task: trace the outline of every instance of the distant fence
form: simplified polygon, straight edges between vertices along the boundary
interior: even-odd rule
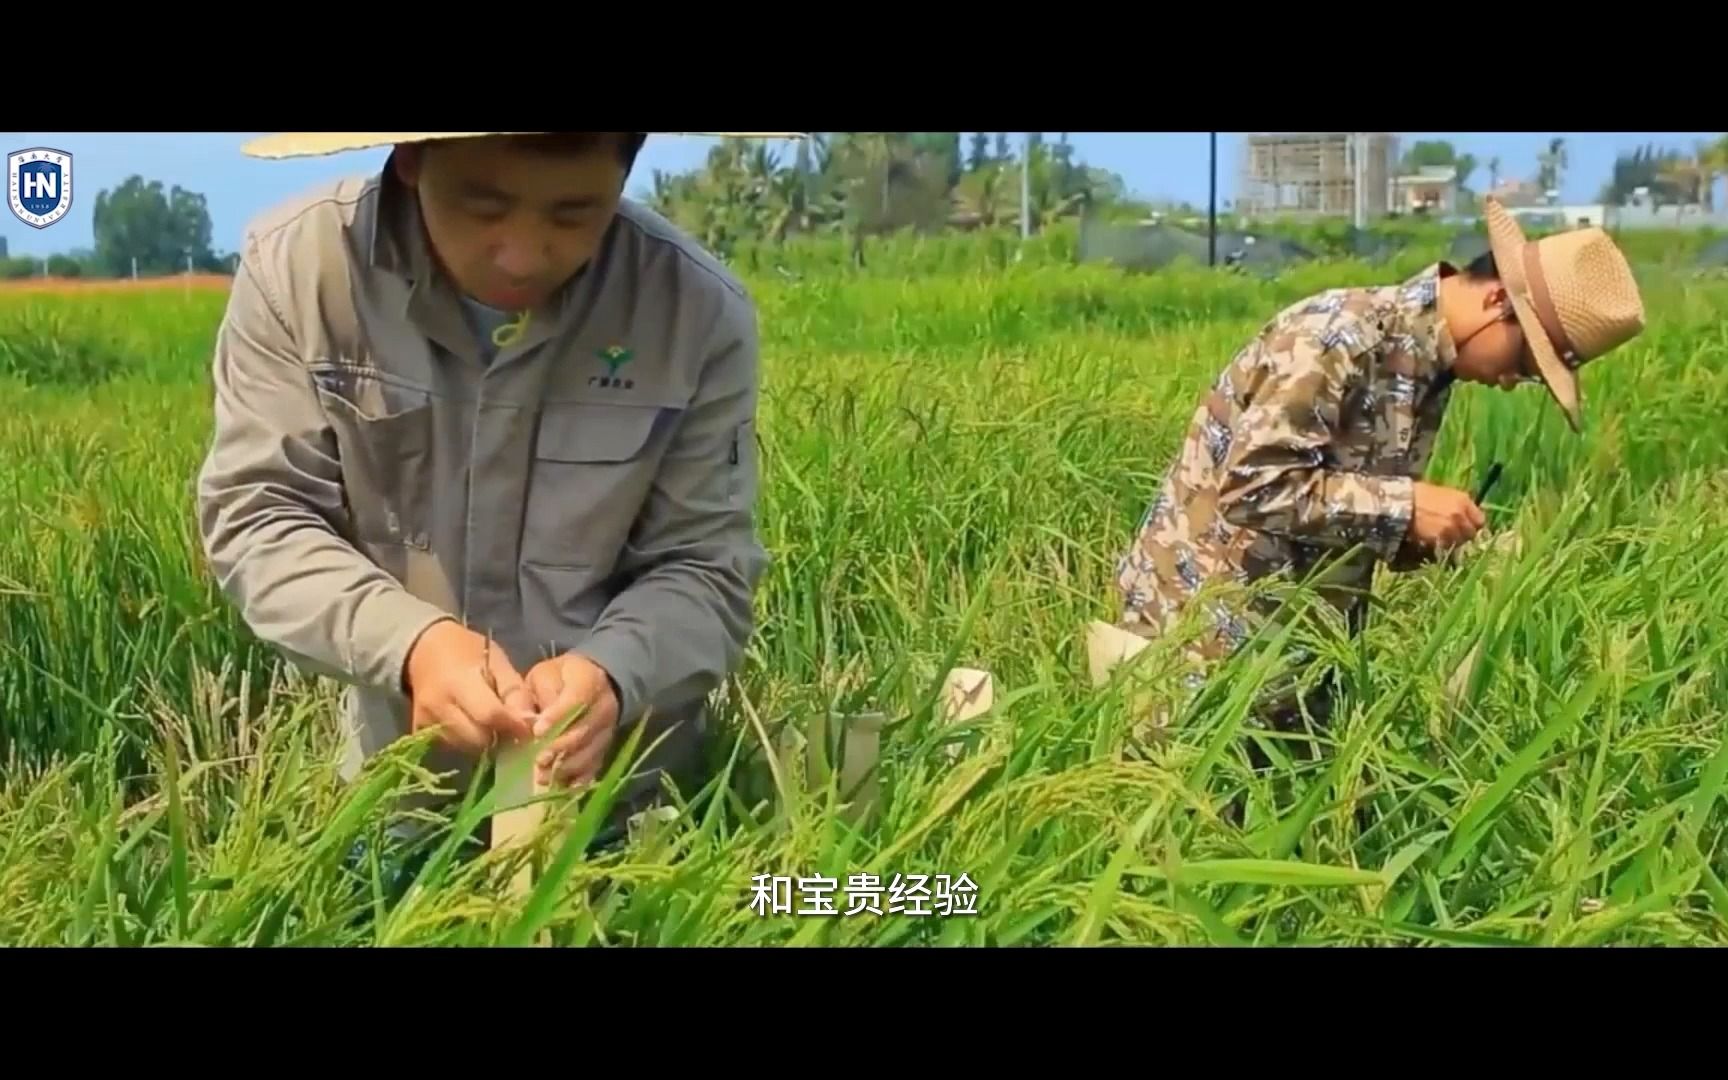
[[[1604,224],[1611,229],[1694,229],[1709,228],[1728,231],[1728,210],[1717,210],[1707,213],[1695,206],[1676,206],[1653,208],[1645,206],[1633,207],[1607,207]]]
[[[1603,204],[1568,204],[1549,206],[1523,206],[1512,208],[1512,213],[1528,226],[1542,228],[1569,228],[1590,225],[1602,226],[1612,231],[1682,231],[1705,230],[1728,231],[1728,210],[1705,210],[1696,205],[1674,205],[1658,207],[1647,205],[1612,206]]]
[[[1422,235],[1404,235],[1396,230],[1358,229],[1345,225],[1334,235],[1312,238],[1298,231],[1294,240],[1277,227],[1225,227],[1221,221],[1217,239],[1218,265],[1267,274],[1325,255],[1350,257],[1381,265],[1409,252],[1429,250],[1460,266],[1489,251],[1488,239],[1479,224],[1459,224]],[[1180,225],[1163,222],[1110,222],[1083,218],[1078,231],[1076,254],[1080,262],[1109,263],[1126,270],[1149,271],[1164,268],[1184,259],[1202,267],[1208,264],[1208,236],[1190,221]],[[1662,226],[1646,213],[1611,217],[1603,224],[1618,234],[1634,262],[1674,262],[1711,267],[1728,265],[1728,239],[1712,236],[1713,218],[1687,215],[1679,227],[1671,215]],[[1573,226],[1560,221],[1549,221],[1526,212],[1519,215],[1532,235]],[[1310,238],[1320,247],[1309,247]]]
[[[1086,219],[1081,222],[1077,244],[1077,257],[1080,262],[1106,262],[1128,270],[1155,270],[1186,260],[1203,267],[1211,260],[1211,240],[1206,234],[1163,223],[1122,224]],[[1316,254],[1301,245],[1269,234],[1220,228],[1216,236],[1216,258],[1219,265],[1243,269],[1249,272],[1274,273],[1284,267],[1313,259]]]

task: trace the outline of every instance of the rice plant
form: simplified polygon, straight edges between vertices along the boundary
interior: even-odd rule
[[[1491,535],[1452,562],[1380,581],[1368,632],[1353,642],[1322,622],[1236,658],[1165,738],[1146,742],[1131,732],[1126,686],[1090,687],[1080,638],[1086,621],[1111,614],[1110,574],[1198,396],[1230,353],[1277,306],[1312,289],[1393,272],[1349,263],[1311,264],[1271,282],[1186,268],[1137,277],[1049,258],[968,260],[948,241],[853,269],[745,265],[762,313],[764,356],[762,535],[775,556],[745,668],[718,695],[712,781],[613,844],[591,845],[611,787],[560,800],[534,846],[473,854],[462,846],[491,808],[482,787],[416,834],[406,796],[438,788],[416,740],[399,745],[351,785],[336,776],[332,687],[295,673],[251,638],[204,572],[192,523],[191,482],[208,433],[208,355],[223,295],[205,289],[0,295],[0,341],[13,342],[0,391],[0,678],[0,941],[22,944],[1172,944],[1635,945],[1727,942],[1728,628],[1728,428],[1728,284],[1649,272],[1650,331],[1583,377],[1591,426],[1577,439],[1538,392],[1461,388],[1436,461],[1437,480],[1470,488],[1493,460],[1507,467],[1489,507]],[[1329,728],[1276,739],[1245,724],[1255,690],[1273,679],[1332,675],[1342,690]],[[865,711],[885,717],[872,800],[848,804],[838,788],[826,718]],[[994,710],[960,726],[943,722],[936,690],[953,665],[988,668],[999,683]],[[1159,643],[1138,667],[1158,688],[1174,643]],[[509,885],[529,858],[539,871],[527,895]],[[1320,659],[1292,669],[1293,644]]]

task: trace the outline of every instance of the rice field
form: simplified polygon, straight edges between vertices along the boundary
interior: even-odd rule
[[[1728,286],[1653,267],[1644,275],[1652,326],[1642,339],[1584,375],[1590,430],[1576,439],[1536,390],[1459,389],[1432,478],[1471,489],[1493,460],[1507,466],[1488,508],[1493,536],[1454,563],[1378,582],[1379,609],[1359,642],[1321,628],[1244,653],[1162,742],[1142,746],[1127,731],[1127,688],[1089,685],[1082,636],[1087,620],[1112,616],[1109,578],[1197,396],[1244,337],[1280,304],[1325,285],[1407,274],[1427,256],[1411,249],[1391,268],[1311,264],[1270,282],[1187,269],[1135,277],[1047,258],[959,260],[921,261],[911,244],[874,255],[867,271],[745,266],[761,308],[764,350],[762,533],[774,556],[747,665],[718,698],[713,782],[611,849],[585,851],[610,787],[569,803],[529,850],[459,857],[459,841],[489,809],[481,791],[451,814],[416,872],[390,828],[404,795],[438,785],[408,741],[350,786],[336,777],[332,687],[295,674],[253,640],[201,569],[190,489],[208,430],[208,354],[224,297],[219,286],[0,291],[0,665],[0,942],[22,945],[598,945],[1686,945],[1728,943],[1728,679],[1726,675],[1728,559]],[[1259,735],[1272,768],[1251,766],[1243,721],[1256,689],[1285,673],[1295,643],[1321,657],[1301,678],[1337,674],[1341,705],[1314,758]],[[821,720],[864,711],[883,716],[875,794],[867,805],[842,806],[830,766],[845,746]],[[958,665],[995,673],[996,706],[981,719],[948,725],[936,702],[943,673]],[[756,878],[781,879],[791,913],[752,906]],[[526,856],[540,868],[530,894],[509,888]],[[1165,643],[1142,666],[1157,690]]]

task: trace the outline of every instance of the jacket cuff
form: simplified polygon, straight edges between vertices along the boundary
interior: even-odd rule
[[[439,622],[454,619],[450,613],[405,591],[393,590],[375,595],[358,609],[355,625],[357,629],[350,644],[349,666],[356,679],[367,685],[405,695],[407,691],[406,663],[414,646],[428,629]]]
[[[1414,511],[1414,482],[1411,478],[1392,476],[1378,479],[1379,512],[1369,526],[1367,544],[1373,548],[1382,560],[1389,563],[1396,560],[1408,537]]]
[[[640,673],[645,667],[641,649],[635,641],[621,633],[602,631],[591,636],[572,652],[587,659],[599,667],[609,680],[618,701],[618,725],[621,729],[638,719],[637,714],[644,696],[644,681]]]

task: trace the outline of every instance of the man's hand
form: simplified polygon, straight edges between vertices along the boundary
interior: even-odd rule
[[[1409,573],[1417,571],[1439,559],[1439,553],[1407,533],[1394,557],[1387,565],[1393,573]]]
[[[548,786],[554,779],[562,785],[577,786],[591,782],[597,775],[616,734],[620,705],[606,671],[585,657],[569,653],[540,662],[525,676],[539,710],[532,725],[536,739],[561,728],[562,732],[536,759],[536,783]],[[579,712],[575,720],[564,725],[573,712]]]
[[[1431,548],[1442,550],[1459,546],[1473,538],[1486,522],[1483,513],[1466,492],[1416,481],[1414,485],[1414,510],[1409,532],[1410,538]]]
[[[533,696],[521,675],[513,667],[500,646],[456,622],[446,620],[427,629],[411,649],[406,666],[406,681],[412,707],[412,730],[418,732],[428,727],[439,727],[442,742],[456,749],[479,755],[501,739],[514,741],[530,739],[534,707]]]

